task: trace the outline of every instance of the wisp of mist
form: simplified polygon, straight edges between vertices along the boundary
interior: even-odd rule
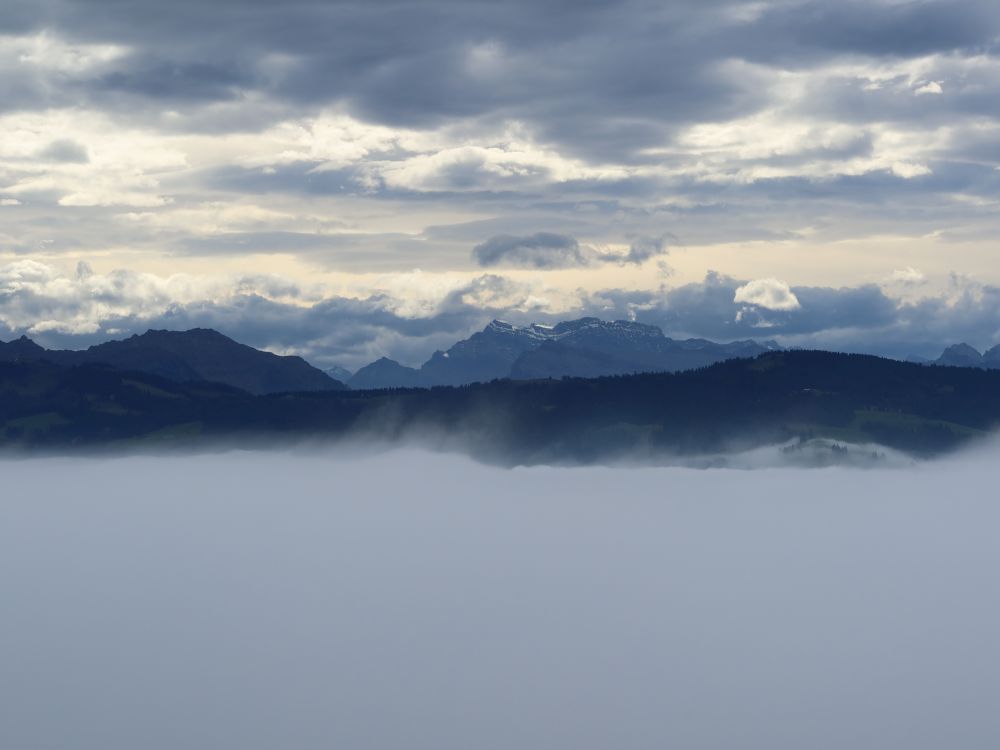
[[[5,487],[0,503],[0,748],[92,750],[407,748],[435,750],[738,748],[782,749],[993,748],[1000,739],[995,697],[1000,693],[1000,601],[995,580],[1000,564],[997,449],[907,468],[704,470],[676,467],[503,469],[416,449],[365,455],[236,452],[197,456],[35,459],[0,462]]]

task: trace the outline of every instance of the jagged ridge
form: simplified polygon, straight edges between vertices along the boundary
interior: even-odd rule
[[[525,379],[572,376],[585,377],[641,372],[676,371],[701,367],[736,357],[751,357],[780,348],[775,342],[742,341],[720,344],[702,339],[675,340],[666,337],[658,327],[633,321],[604,321],[592,316],[551,325],[534,324],[521,327],[502,320],[494,320],[482,330],[442,351],[437,351],[418,369],[405,367],[394,361],[385,359],[361,369],[348,383],[353,388],[381,388],[468,384],[502,378]]]

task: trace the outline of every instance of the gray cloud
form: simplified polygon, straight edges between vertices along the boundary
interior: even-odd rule
[[[880,56],[911,56],[948,52],[959,49],[989,45],[1000,24],[1000,14],[994,4],[985,1],[956,3],[939,0],[927,2],[862,2],[853,0],[835,5],[820,2],[772,4],[762,15],[760,23],[769,27],[775,38],[777,50],[812,47],[840,52],[852,52]]]
[[[239,64],[192,61],[172,61],[136,59],[130,56],[124,60],[120,69],[105,74],[93,82],[97,91],[118,92],[159,100],[180,102],[189,101],[222,101],[238,97],[241,89],[246,90],[255,88],[253,76],[240,69]]]
[[[775,338],[787,345],[865,352],[900,357],[911,355],[937,357],[945,344],[966,341],[984,350],[1000,342],[1000,287],[974,284],[958,287],[953,295],[924,297],[913,301],[905,301],[889,296],[882,287],[871,285],[840,288],[793,286],[789,288],[799,305],[784,310],[736,301],[736,293],[745,282],[713,273],[700,283],[685,285],[666,291],[662,297],[651,299],[633,298],[627,301],[613,295],[603,297],[605,304],[610,300],[617,312],[641,309],[643,318],[679,335],[690,335],[721,339],[752,338]]]
[[[481,267],[501,266],[546,269],[555,269],[579,267],[602,263],[615,263],[621,265],[638,265],[667,253],[669,234],[657,237],[643,236],[633,237],[626,253],[603,251],[581,245],[575,238],[565,235],[542,232],[527,236],[497,235],[473,248],[473,257]]]
[[[38,152],[38,156],[44,160],[69,163],[87,163],[89,160],[89,155],[84,145],[70,139],[60,139],[50,143],[45,148]]]
[[[527,236],[497,235],[474,247],[473,256],[480,266],[487,267],[499,266],[530,267],[542,269],[574,267],[587,264],[587,257],[575,239],[568,236],[542,232]]]
[[[876,285],[837,289],[824,287],[791,287],[790,291],[797,304],[769,305],[761,298],[759,302],[740,300],[738,292],[747,282],[711,272],[703,282],[685,285],[666,291],[658,314],[666,328],[704,336],[727,338],[805,334],[813,334],[831,329],[874,329],[893,324],[899,318],[899,304]]]
[[[656,237],[644,236],[633,237],[626,254],[610,253],[596,253],[596,258],[603,262],[617,263],[621,265],[626,265],[630,264],[639,265],[653,258],[665,255],[671,242],[676,242],[677,238],[669,234]]]
[[[113,91],[151,100],[228,101],[241,90],[311,108],[321,103],[347,102],[364,117],[386,123],[424,126],[453,119],[503,115],[537,123],[546,137],[581,153],[628,157],[647,145],[659,145],[677,124],[746,114],[767,104],[751,75],[720,71],[720,63],[735,59],[807,68],[839,54],[897,58],[963,50],[978,52],[992,44],[1000,25],[996,4],[983,1],[900,3],[765,3],[754,6],[735,0],[650,6],[637,0],[586,2],[514,2],[500,7],[489,3],[430,0],[416,4],[294,3],[214,3],[209,7],[141,0],[130,4],[41,1],[12,12],[19,33],[51,29],[83,42],[124,44],[135,51],[93,74],[74,74],[75,84],[58,95],[85,99]]]

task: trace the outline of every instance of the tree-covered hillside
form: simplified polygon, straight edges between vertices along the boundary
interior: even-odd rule
[[[855,443],[873,442],[925,457],[945,452],[991,430],[1000,420],[1000,372],[966,368],[930,367],[867,356],[819,352],[773,352],[754,359],[731,360],[695,371],[584,379],[518,381],[504,380],[461,387],[380,391],[338,391],[253,395],[231,387],[206,383],[179,383],[146,374],[124,372],[99,366],[59,367],[42,362],[0,363],[0,444],[8,448],[77,448],[102,446],[203,445],[207,441],[278,443],[315,437],[388,440],[422,440],[505,462],[593,461],[672,454],[696,455],[730,451],[799,438],[830,438]]]

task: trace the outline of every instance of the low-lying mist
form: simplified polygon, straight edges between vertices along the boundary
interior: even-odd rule
[[[994,701],[1000,687],[1000,607],[995,580],[1000,564],[997,449],[983,447],[952,459],[900,468],[848,469],[531,468],[501,469],[438,453],[410,450],[333,457],[328,453],[237,452],[174,457],[48,458],[0,462],[4,488],[0,502],[0,748],[126,750],[324,748],[527,749],[800,748],[988,748],[1000,741]]]

